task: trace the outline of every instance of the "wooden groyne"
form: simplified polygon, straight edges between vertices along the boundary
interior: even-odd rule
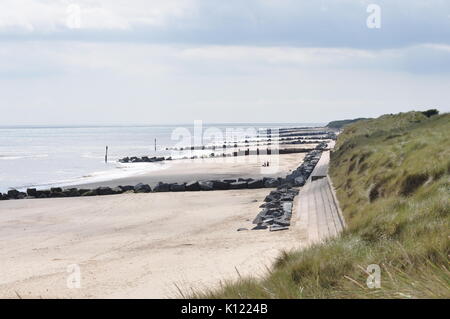
[[[269,148],[259,149],[261,148],[252,149],[248,148],[243,150],[228,152],[230,153],[216,153],[212,152],[211,154],[199,156],[195,155],[188,157],[189,156],[184,156],[178,159],[191,159],[206,158],[229,157],[247,156],[254,155],[277,155],[284,154],[303,153],[307,153],[314,150],[322,150],[327,147],[327,143],[323,142],[312,148],[283,148],[275,149]],[[119,159],[119,162],[124,163],[130,163],[153,162],[158,162],[170,160],[176,160],[171,157],[153,157],[143,156],[141,157],[134,156],[130,157],[126,157]],[[188,150],[194,150],[193,148]]]

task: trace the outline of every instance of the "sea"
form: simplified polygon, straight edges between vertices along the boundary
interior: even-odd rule
[[[6,192],[10,189],[24,190],[28,188],[42,189],[51,187],[77,185],[110,180],[118,178],[142,174],[161,169],[171,165],[171,161],[148,163],[119,163],[119,159],[128,156],[170,156],[174,158],[183,157],[183,152],[175,152],[169,148],[203,144],[210,144],[212,139],[198,140],[198,136],[207,136],[208,132],[215,136],[214,144],[218,141],[217,137],[223,132],[224,140],[228,130],[240,130],[245,132],[260,129],[290,127],[310,127],[323,126],[323,123],[246,123],[232,124],[228,123],[212,124],[195,123],[184,125],[115,126],[0,126],[0,192]],[[108,161],[105,162],[106,145],[108,148]]]

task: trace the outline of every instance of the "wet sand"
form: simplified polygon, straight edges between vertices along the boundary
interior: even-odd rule
[[[143,183],[148,184],[153,187],[160,181],[169,183],[173,183],[177,182],[181,183],[199,180],[207,180],[236,178],[240,178],[284,177],[292,170],[296,168],[302,163],[305,153],[296,153],[292,154],[284,154],[276,156],[258,156],[254,155],[234,157],[207,158],[203,159],[166,161],[163,163],[154,163],[162,169],[147,173],[101,182],[78,185],[74,187],[93,188],[101,186],[108,186],[113,187],[121,185],[135,185],[138,183]],[[270,161],[270,167],[261,167],[264,161]],[[130,165],[148,165],[148,163],[131,163]]]

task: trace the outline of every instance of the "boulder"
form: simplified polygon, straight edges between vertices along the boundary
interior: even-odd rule
[[[8,200],[9,199],[7,195],[5,194],[0,193],[0,200]]]
[[[98,195],[97,192],[97,190],[95,189],[91,190],[87,190],[89,191],[82,193],[81,197],[82,196],[94,196]]]
[[[259,224],[270,215],[269,210],[270,209],[264,208],[255,218],[252,222],[254,224]]]
[[[170,184],[165,183],[161,182],[159,182],[158,185],[155,186],[154,191],[155,192],[166,192],[170,191]]]
[[[243,189],[248,188],[247,182],[243,181],[239,181],[241,182],[234,182],[229,184],[229,188],[232,189]]]
[[[268,228],[268,226],[262,224],[258,224],[258,225],[252,228],[252,230],[263,230]]]
[[[78,191],[80,195],[81,196],[82,196],[86,193],[90,191],[90,189],[79,189]]]
[[[236,182],[236,179],[224,179],[223,182],[231,184],[229,183],[232,183]]]
[[[293,180],[289,181],[286,179],[280,184],[281,185],[276,188],[279,190],[283,190],[292,188],[294,183],[293,184]]]
[[[19,199],[23,199],[27,198],[27,194],[24,192],[19,192],[19,193],[16,198]]]
[[[62,191],[62,188],[58,187],[54,187],[49,190],[53,193],[62,193],[63,189]]]
[[[275,225],[282,226],[290,226],[290,221],[286,218],[278,218],[273,221],[274,226]]]
[[[274,178],[266,178],[264,182],[264,187],[269,188],[275,188],[279,186],[280,185],[280,181]]]
[[[291,173],[292,174],[288,174],[285,178],[284,180],[287,182],[290,182],[294,180],[295,178],[295,176]]]
[[[184,192],[186,189],[185,184],[181,184],[175,183],[176,184],[171,184],[170,186],[170,190],[174,192]]]
[[[293,203],[291,202],[283,202],[282,205],[283,210],[285,213],[289,213],[289,215],[292,211]]]
[[[8,198],[15,199],[17,199],[20,193],[20,192],[14,189],[10,190],[9,190],[7,194],[8,196]]]
[[[280,207],[280,202],[278,201],[273,201],[269,202],[266,202],[259,206],[261,208],[276,208]]]
[[[230,184],[222,181],[215,180],[211,182],[214,190],[226,190],[230,188]]]
[[[75,197],[80,196],[80,194],[77,188],[69,188],[71,189],[66,189],[62,192],[66,195],[64,196],[71,197]]]
[[[121,186],[117,186],[123,191],[121,192],[134,191],[134,186],[128,185],[124,186],[120,185]]]
[[[286,226],[273,225],[270,227],[270,231],[276,231],[287,230],[290,228]]]
[[[185,187],[186,189],[186,191],[200,191],[201,188],[200,187],[199,182],[195,181],[187,183]]]
[[[111,195],[115,194],[111,188],[109,187],[98,187],[96,190],[98,195]]]
[[[123,193],[123,192],[122,188],[118,187],[113,187],[115,188],[112,188],[113,193],[115,194],[119,194]]]
[[[279,200],[281,197],[281,195],[271,194],[270,194],[266,196],[264,200],[266,202],[274,202],[279,201]]]
[[[36,197],[37,193],[36,188],[28,188],[27,191],[26,190],[28,196],[31,196]]]
[[[255,180],[252,178],[238,178],[238,182],[250,182]]]
[[[147,193],[151,192],[151,187],[147,184],[140,183],[134,186],[134,192],[137,193]]]
[[[66,197],[66,196],[62,191],[60,192],[51,192],[50,197],[55,198]]]
[[[248,188],[251,189],[262,188],[264,187],[264,183],[262,179],[257,179],[259,180],[253,180],[248,182]]]
[[[213,190],[213,183],[210,181],[201,181],[199,182],[200,188],[203,191],[209,191]]]
[[[282,194],[282,195],[280,199],[280,201],[293,201],[293,200],[295,196],[295,194],[289,193],[286,193]]]
[[[130,161],[129,157],[125,157],[125,158],[120,159],[119,162],[126,163],[128,163]]]
[[[273,218],[265,218],[267,219],[263,219],[262,223],[266,225],[268,225],[273,224],[273,223],[275,219]]]
[[[51,190],[37,190],[36,192],[36,196],[34,197],[39,198],[46,198],[50,197],[51,192],[49,191]]]

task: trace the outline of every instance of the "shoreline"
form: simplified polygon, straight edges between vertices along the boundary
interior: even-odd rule
[[[0,258],[5,262],[0,272],[0,297],[9,298],[128,298],[167,298],[180,297],[180,293],[189,294],[196,290],[213,289],[224,281],[237,279],[241,276],[264,276],[281,251],[304,247],[309,244],[307,231],[299,231],[295,226],[296,195],[316,164],[312,159],[321,154],[321,149],[306,153],[212,157],[172,161],[163,169],[132,176],[92,183],[85,183],[73,186],[86,187],[90,194],[76,190],[77,195],[70,195],[71,189],[55,190],[41,198],[39,194],[29,196],[27,200],[0,200]],[[76,265],[81,270],[82,282],[80,290],[67,288],[67,266]],[[169,190],[154,190],[159,182],[170,183]],[[125,186],[120,193],[99,192],[113,189],[119,185]],[[196,180],[198,189],[191,189],[185,184]],[[204,188],[203,181],[212,185],[210,189]],[[231,182],[240,178],[252,181]],[[125,190],[126,185],[136,185],[129,190]],[[182,191],[175,190],[174,185],[181,186]],[[239,189],[232,189],[234,183],[239,185]]]
[[[100,187],[134,186],[141,183],[146,184],[153,188],[160,182],[167,183],[187,183],[195,181],[234,179],[243,178],[243,179],[282,178],[300,165],[307,153],[289,153],[291,154],[267,155],[252,155],[237,157],[224,157],[185,159],[170,161],[166,163],[155,163],[159,168],[146,171],[149,163],[135,163],[129,164],[135,167],[144,166],[144,169],[140,169],[135,173],[124,177],[114,178],[101,178],[95,181],[76,181],[69,183],[55,183],[44,185],[37,187],[30,187],[16,188],[17,191],[26,195],[27,189],[35,189],[39,191],[45,191],[51,188],[60,188],[64,190],[68,190],[74,188],[88,188],[92,189]],[[262,167],[262,163],[268,161],[272,165],[269,167]]]
[[[0,158],[11,158],[2,163],[5,169],[0,187],[0,193],[13,189],[24,191],[28,188],[37,188],[41,190],[52,187],[62,187],[103,182],[113,179],[140,175],[147,170],[160,169],[158,165],[151,165],[142,169],[134,165],[120,165],[120,160],[127,156],[148,157],[170,157],[177,160],[186,157],[210,157],[212,152],[217,157],[221,157],[220,145],[214,150],[208,149],[215,143],[206,143],[203,147],[197,146],[190,147],[182,146],[184,151],[176,150],[178,146],[169,140],[170,133],[166,129],[156,130],[120,130],[120,137],[115,131],[105,130],[105,136],[99,134],[102,130],[72,129],[68,128],[57,136],[49,135],[48,130],[36,133],[32,131],[29,141],[34,140],[41,145],[37,150],[32,144],[27,144],[23,141],[19,141],[23,147],[14,147],[13,140],[9,140],[10,145],[4,151],[0,150]],[[280,134],[290,134],[295,131],[296,137],[278,137],[274,135],[268,138],[261,136],[254,137],[248,136],[239,136],[224,142],[228,148],[222,150],[229,156],[242,155],[246,152],[252,153],[259,147],[262,152],[267,148],[279,149],[287,152],[297,149],[314,147],[325,136],[319,136],[319,140],[310,140],[309,132],[325,131],[330,132],[326,127],[304,126],[294,128],[281,125]],[[153,151],[153,145],[145,145],[144,138],[148,134],[155,134],[159,136],[158,151]],[[80,135],[80,139],[71,142],[68,148],[55,147],[55,145],[65,145],[66,134],[68,138]],[[110,145],[109,162],[105,165],[104,160],[104,149],[103,145]],[[104,142],[92,142],[88,136],[95,140],[104,140]],[[158,164],[158,162],[148,162],[152,164]]]
[[[23,192],[28,188],[35,188],[39,190],[44,190],[53,187],[69,188],[70,187],[93,186],[97,187],[102,186],[116,187],[125,182],[137,184],[138,183],[145,183],[154,186],[159,181],[149,180],[149,175],[154,174],[159,175],[159,171],[163,171],[172,166],[172,164],[179,165],[180,163],[187,164],[196,164],[200,161],[208,163],[208,161],[215,161],[219,162],[223,161],[228,162],[232,161],[237,163],[270,161],[270,152],[267,154],[263,153],[259,154],[254,153],[258,147],[254,146],[249,146],[250,153],[245,153],[240,147],[237,156],[232,153],[224,153],[228,156],[220,156],[220,155],[205,157],[196,156],[180,158],[176,158],[168,160],[149,162],[123,162],[119,160],[112,162],[117,167],[101,171],[95,171],[87,175],[70,179],[66,181],[59,181],[35,184],[24,185],[16,187],[10,187],[3,190],[4,193],[10,190],[17,190]],[[284,145],[282,149],[276,149],[281,153],[275,153],[275,156],[282,156],[288,154],[302,154],[317,148],[321,144],[313,143],[313,148],[303,145],[299,149],[299,145],[293,144]],[[221,175],[224,178],[255,178],[264,177],[260,174],[254,174],[237,176],[232,174],[228,175],[226,173]],[[188,182],[193,180],[186,179],[179,181],[169,178],[160,181],[169,183],[180,182]],[[207,175],[203,174],[202,179],[214,179],[213,174]],[[265,177],[275,178],[280,177],[280,174],[270,174]],[[235,148],[227,148],[232,151],[236,153]],[[237,158],[235,157],[245,157],[245,159]],[[143,180],[139,180],[142,176]],[[115,177],[118,175],[122,177]]]
[[[120,185],[135,185],[139,183],[147,184],[153,188],[158,182],[169,183],[188,183],[194,181],[248,178],[256,179],[265,177],[272,178],[284,177],[290,171],[294,169],[300,164],[307,153],[293,154],[279,155],[279,167],[276,172],[265,173],[269,170],[264,170],[260,163],[267,160],[271,161],[270,156],[260,156],[252,155],[239,159],[233,157],[178,160],[170,163],[170,166],[148,173],[144,173],[137,176],[132,176],[100,182],[86,183],[75,185],[72,187],[85,187],[89,188],[104,187],[116,187]],[[139,165],[142,163],[137,163],[134,165]]]

